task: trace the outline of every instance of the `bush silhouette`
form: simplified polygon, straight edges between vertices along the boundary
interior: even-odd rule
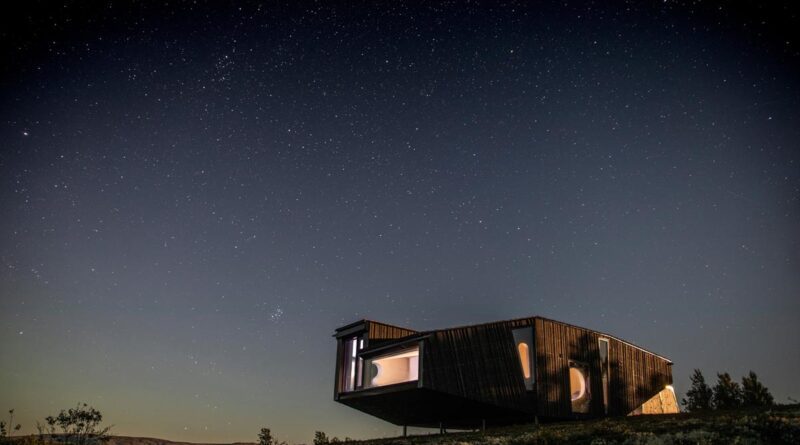
[[[686,392],[686,397],[682,399],[682,403],[687,411],[692,412],[707,410],[712,409],[712,400],[713,394],[712,390],[705,381],[704,377],[699,369],[695,369],[693,374],[691,377],[691,388]]]
[[[726,372],[724,373],[717,373],[718,379],[717,383],[713,389],[713,405],[715,409],[731,409],[740,407],[742,404],[742,392],[738,383],[732,380],[731,376]]]
[[[40,434],[40,441],[45,443],[44,436],[48,435],[51,440],[72,445],[93,445],[104,442],[109,439],[108,433],[112,426],[101,428],[102,416],[100,411],[84,403],[79,403],[75,408],[61,411],[56,417],[48,416],[45,420],[45,425],[37,424]]]
[[[747,376],[743,377],[741,386],[742,390],[742,405],[747,407],[758,406],[770,406],[774,404],[774,400],[773,397],[769,391],[758,379],[757,375],[751,370]]]

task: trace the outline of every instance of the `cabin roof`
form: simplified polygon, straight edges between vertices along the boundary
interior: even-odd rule
[[[414,334],[382,342],[374,347],[370,348],[366,348],[363,352],[368,353],[390,348],[414,339],[424,337],[437,332],[490,325],[530,320],[540,319],[570,327],[594,332],[603,336],[608,337],[660,358],[666,361],[671,365],[674,363],[668,358],[610,334],[548,318],[535,315],[533,316],[524,317],[473,324],[453,326],[445,328],[422,331],[415,331],[411,329],[369,319],[362,319],[342,327],[336,329],[335,337],[340,332],[349,329],[363,323],[372,322],[400,329],[403,329],[415,332]]]

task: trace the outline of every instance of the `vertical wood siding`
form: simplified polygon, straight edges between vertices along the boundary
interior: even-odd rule
[[[538,396],[537,411],[540,416],[564,418],[581,416],[572,413],[569,383],[569,360],[579,361],[589,366],[589,385],[591,397],[589,418],[604,415],[602,385],[598,342],[600,338],[608,338],[610,354],[609,415],[626,415],[672,382],[671,367],[667,360],[609,336],[593,331],[542,318],[535,318],[536,370]]]
[[[527,412],[532,412],[528,401],[521,367],[508,321],[490,324],[455,328],[432,332],[426,340],[423,349],[423,365],[422,370],[424,387],[472,400]]]
[[[373,340],[380,340],[395,339],[415,334],[417,332],[412,330],[372,321],[367,321],[368,325],[368,339]]]
[[[421,351],[421,387],[470,400],[490,404],[517,412],[526,417],[535,414],[545,418],[577,418],[600,417],[605,415],[599,353],[599,338],[609,339],[609,415],[626,415],[672,383],[671,366],[668,360],[602,333],[539,317],[520,319],[433,331],[425,334]],[[569,381],[569,360],[580,362],[588,366],[591,398],[588,414],[572,414]],[[535,391],[526,391],[520,361],[511,330],[527,326],[533,327],[533,340]],[[416,331],[372,321],[365,321],[364,331],[372,345],[416,334]],[[341,366],[342,338],[337,345],[337,374]]]

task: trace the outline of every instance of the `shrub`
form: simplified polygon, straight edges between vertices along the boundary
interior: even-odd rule
[[[79,403],[75,408],[61,411],[56,417],[49,416],[45,419],[46,425],[36,425],[40,432],[39,438],[43,438],[45,434],[57,441],[74,445],[92,445],[109,440],[108,433],[112,426],[101,428],[102,416],[100,411],[84,403]]]
[[[774,404],[774,400],[773,397],[769,391],[758,379],[757,375],[751,370],[748,375],[742,378],[742,404],[745,406],[770,406]]]
[[[713,394],[712,390],[705,381],[704,377],[699,369],[695,369],[693,374],[691,377],[691,388],[686,392],[686,397],[682,399],[682,403],[687,411],[693,412],[707,410],[711,409],[712,405],[711,405]]]
[[[725,373],[717,374],[718,378],[717,383],[713,389],[713,405],[715,409],[733,409],[741,406],[742,402],[742,394],[741,389],[738,383],[732,380],[731,376],[726,371]]]
[[[314,445],[328,445],[330,442],[327,436],[324,432],[320,431],[315,431],[315,436],[313,442]]]

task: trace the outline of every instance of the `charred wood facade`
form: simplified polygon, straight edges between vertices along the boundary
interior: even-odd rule
[[[462,428],[472,428],[485,424],[503,424],[539,420],[576,419],[635,414],[677,412],[677,405],[672,387],[671,361],[613,336],[541,317],[519,319],[421,332],[364,319],[336,330],[337,356],[334,400],[398,425]]]

